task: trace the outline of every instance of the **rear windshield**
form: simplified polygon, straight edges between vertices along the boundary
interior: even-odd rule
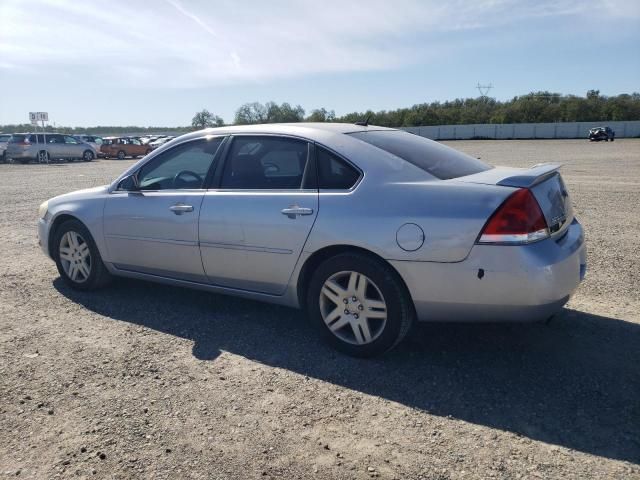
[[[11,135],[0,135],[0,142],[8,142],[11,137]]]
[[[420,136],[397,130],[373,131],[366,131],[348,134],[403,159],[424,170],[439,179],[445,180],[478,173],[490,169],[490,166],[479,160],[453,149]]]

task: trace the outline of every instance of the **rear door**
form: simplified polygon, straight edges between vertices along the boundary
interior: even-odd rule
[[[204,197],[200,218],[200,245],[203,264],[209,281],[216,285],[277,295],[283,294],[316,218],[318,207],[318,193],[316,185],[314,160],[310,153],[313,148],[307,141],[291,137],[238,135],[232,139],[216,188],[208,190]]]

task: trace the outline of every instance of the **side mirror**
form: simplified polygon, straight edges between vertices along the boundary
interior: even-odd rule
[[[126,177],[119,182],[117,189],[123,191],[136,191],[140,190],[140,186],[138,181],[137,174],[134,173]]]

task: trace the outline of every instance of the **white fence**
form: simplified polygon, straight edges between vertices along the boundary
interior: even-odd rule
[[[627,138],[640,137],[640,121],[612,122],[582,122],[548,123],[498,124],[445,125],[438,126],[404,127],[402,129],[415,134],[435,140],[458,140],[479,138],[484,139],[556,139],[587,138],[589,129],[600,126],[608,126],[614,130],[616,138]]]

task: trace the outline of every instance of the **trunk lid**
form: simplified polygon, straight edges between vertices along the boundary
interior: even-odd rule
[[[502,186],[514,188],[528,188],[534,195],[542,211],[552,236],[563,232],[572,222],[574,217],[570,197],[559,171],[560,165],[556,164],[539,164],[527,169],[503,167],[498,167],[472,175],[455,179],[460,182]]]

